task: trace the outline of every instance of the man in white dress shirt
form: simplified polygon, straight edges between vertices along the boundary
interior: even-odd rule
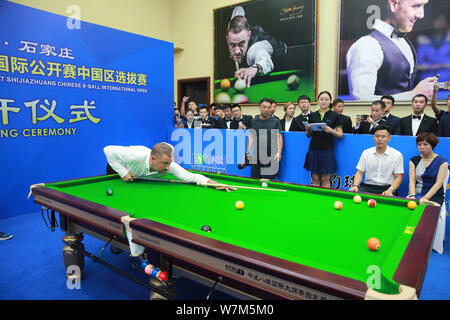
[[[347,54],[347,70],[350,94],[355,100],[379,100],[384,95],[391,95],[397,100],[405,100],[409,101],[417,94],[422,93],[431,99],[435,77],[430,77],[421,81],[414,87],[417,68],[416,63],[417,59],[415,50],[412,44],[404,35],[412,31],[415,23],[424,17],[424,7],[430,0],[386,0],[386,9],[381,19],[375,19],[372,33],[359,39],[352,45]]]
[[[189,181],[196,182],[201,184],[206,183],[218,183],[207,178],[200,174],[195,174],[188,171],[173,161],[174,148],[169,144],[163,142],[157,144],[151,149],[144,146],[131,146],[127,147],[121,146],[108,146],[103,149],[106,156],[108,163],[115,172],[117,172],[122,179],[127,182],[132,182],[134,177],[139,176],[160,176],[166,174],[170,174],[184,181]],[[215,189],[221,190],[225,188],[219,187]]]
[[[357,171],[354,178],[353,187],[348,191],[358,192],[362,192],[380,194],[390,196],[396,195],[396,191],[401,184],[404,172],[403,161],[403,157],[401,153],[395,149],[388,146],[391,137],[388,126],[380,125],[375,129],[374,136],[375,147],[367,149],[363,152],[356,167]],[[364,173],[365,175],[365,182],[361,184]]]

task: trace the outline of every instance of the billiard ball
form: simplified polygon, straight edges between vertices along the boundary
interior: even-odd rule
[[[230,79],[223,79],[220,83],[220,88],[224,91],[228,91],[229,87],[230,89],[231,84],[229,80]]]
[[[244,202],[239,200],[239,201],[236,202],[235,205],[238,210],[242,210],[244,207]]]
[[[240,79],[236,80],[236,81],[234,85],[235,90],[238,92],[244,92],[246,88],[247,85],[246,84],[245,80],[241,79]]]
[[[377,251],[380,247],[381,245],[380,241],[376,238],[370,238],[367,243],[368,248],[373,251]]]
[[[354,203],[357,203],[358,204],[362,202],[362,200],[361,196],[357,195],[355,195],[353,199]]]
[[[337,210],[341,210],[343,207],[343,203],[341,201],[338,201],[334,202],[334,208]]]
[[[376,205],[376,200],[374,199],[369,199],[368,201],[368,205],[370,208],[374,208]]]
[[[166,282],[168,279],[168,273],[164,271],[161,271],[159,275],[159,277],[158,277],[161,282]]]
[[[212,230],[210,226],[209,225],[206,225],[202,226],[201,230],[207,232],[211,232]]]
[[[113,189],[109,188],[106,189],[106,193],[109,197],[110,196],[113,194]]]
[[[242,94],[236,94],[232,99],[232,103],[239,104],[248,103],[249,101],[248,97],[246,95]]]
[[[407,205],[407,206],[410,210],[414,210],[417,206],[417,203],[414,201],[409,201]]]
[[[224,92],[221,92],[217,94],[215,98],[215,102],[221,104],[231,103],[231,99],[229,95],[228,94]]]
[[[288,86],[290,90],[294,90],[298,88],[300,83],[300,78],[296,75],[292,75],[288,77],[287,82],[287,86]]]

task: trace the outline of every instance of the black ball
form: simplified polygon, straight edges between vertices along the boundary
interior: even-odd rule
[[[211,232],[212,230],[210,226],[209,225],[206,225],[202,226],[201,230],[207,232]]]

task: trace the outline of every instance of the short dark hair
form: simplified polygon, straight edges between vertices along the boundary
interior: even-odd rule
[[[299,102],[301,100],[309,100],[307,101],[311,102],[311,100],[309,96],[307,95],[302,95],[298,97],[297,102]]]
[[[390,135],[391,133],[391,132],[389,128],[389,126],[382,124],[380,125],[379,125],[376,127],[375,128],[373,134],[374,134],[378,131],[382,130],[386,130]]]
[[[380,100],[375,100],[377,101],[373,101],[372,104],[373,105],[378,105],[384,110],[386,105],[385,104],[384,102]]]
[[[230,108],[231,110],[231,108],[230,104],[225,104],[221,106],[221,108],[222,110]]]
[[[268,98],[264,98],[260,100],[259,104],[260,106],[263,102],[267,102],[270,103],[271,105],[273,100]]]
[[[384,95],[386,96],[382,96],[380,100],[387,99],[391,100],[393,106],[395,104],[395,100],[394,97],[393,97],[389,95]]]
[[[423,94],[418,94],[414,96],[411,101],[413,102],[416,97],[421,97],[425,98],[426,104],[428,103],[428,98]]]
[[[418,134],[416,138],[416,144],[418,145],[419,142],[424,141],[428,142],[431,146],[433,150],[439,142],[439,139],[434,133],[430,132],[425,132]]]
[[[234,108],[237,107],[241,110],[241,106],[238,104],[232,104],[231,107],[232,110]]]
[[[206,107],[208,106],[203,105],[199,107],[199,111],[203,109],[206,109],[207,112],[209,112],[208,108]]]
[[[341,99],[335,99],[332,103],[332,105],[333,107],[337,105],[339,103],[343,103],[345,102]]]

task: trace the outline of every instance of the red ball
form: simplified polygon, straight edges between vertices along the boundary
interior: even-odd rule
[[[376,205],[376,200],[372,199],[368,200],[368,203],[369,207],[374,208]]]
[[[168,280],[168,273],[164,271],[160,271],[162,272],[158,275],[160,276],[158,277],[160,281],[164,282]]]

